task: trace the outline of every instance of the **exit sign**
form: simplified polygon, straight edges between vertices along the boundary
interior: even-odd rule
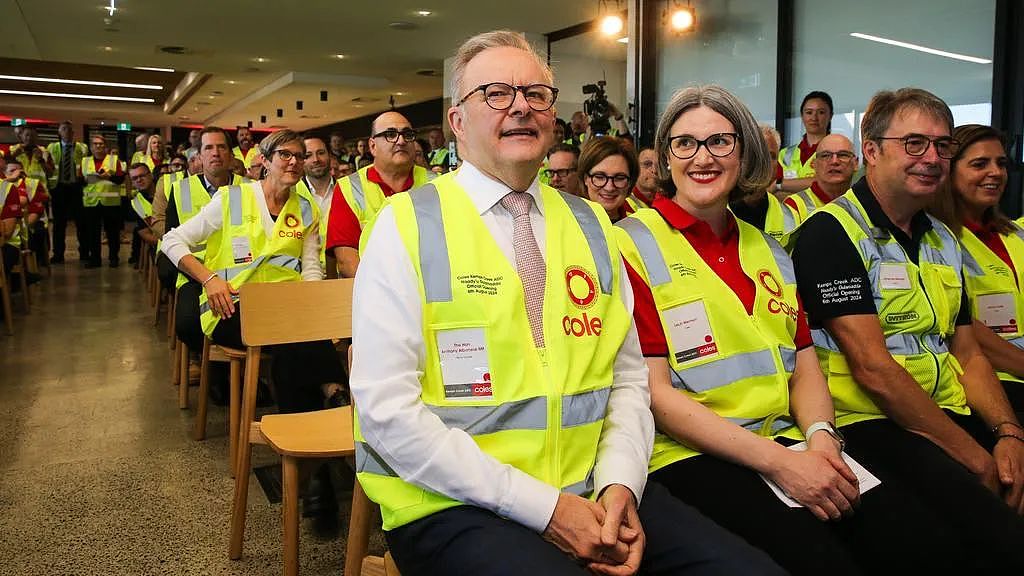
[[[132,127],[133,126],[129,123],[125,122],[121,122],[117,124],[117,130],[120,131],[131,131]]]
[[[26,123],[24,118],[12,118],[11,121],[11,126],[14,127],[24,126]]]

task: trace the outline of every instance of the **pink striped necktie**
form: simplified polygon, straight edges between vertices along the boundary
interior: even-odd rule
[[[499,203],[514,217],[513,242],[517,271],[525,290],[526,309],[534,342],[537,348],[544,348],[543,310],[546,276],[545,264],[532,229],[530,217],[530,208],[533,198],[529,193],[512,191],[503,197]]]

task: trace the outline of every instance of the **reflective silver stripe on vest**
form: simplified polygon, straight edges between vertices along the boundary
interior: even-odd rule
[[[509,430],[547,430],[547,397],[540,396],[523,400],[507,402],[496,406],[439,406],[427,404],[427,408],[441,419],[446,426],[463,430],[471,435],[482,435]]]
[[[139,217],[143,219],[147,217],[145,213],[145,209],[140,195],[135,195],[137,196],[133,198],[131,203],[133,208],[136,212]]]
[[[796,367],[797,349],[781,346],[779,348],[782,361],[785,370],[790,373],[794,372]]]
[[[605,415],[610,394],[612,388],[608,387],[562,397],[561,427],[565,428],[602,421]]]
[[[351,187],[353,197],[360,211],[364,211],[366,207],[365,196],[362,187],[362,182],[358,171],[348,177]]]
[[[794,146],[792,147],[786,148],[783,160],[783,164],[784,168],[789,168],[792,162],[794,154],[798,149],[799,151],[799,146]]]
[[[945,338],[938,334],[927,334],[922,337],[924,348],[919,339],[914,334],[898,333],[886,337],[886,346],[891,355],[911,356],[930,352],[939,354],[948,352],[948,344]],[[811,329],[811,335],[815,346],[838,353],[842,353],[838,345],[832,337],[823,329]]]
[[[1014,338],[1006,340],[1010,343],[1018,348],[1024,349],[1024,336]]]
[[[796,284],[795,272],[792,261],[788,254],[778,241],[770,237],[765,236],[765,240],[771,251],[777,266],[779,269],[784,283],[792,285]]]
[[[1020,224],[1014,221],[1010,221],[1013,228],[1013,232],[1020,240],[1024,241],[1024,228],[1022,228]]]
[[[592,467],[588,473],[584,480],[565,487],[561,491],[583,497],[589,496],[594,491],[594,468]]]
[[[765,418],[754,418],[746,419],[742,418],[726,417],[725,419],[744,428],[753,432],[760,432],[763,425]],[[769,433],[774,434],[793,425],[793,422],[785,418],[780,417],[773,421],[770,427]]]
[[[178,203],[180,208],[179,213],[183,214],[192,213],[192,200],[190,191],[191,183],[190,179],[187,178],[178,182],[179,188]],[[171,184],[173,193],[173,185],[175,182],[168,180]]]
[[[648,273],[652,288],[670,282],[671,278],[662,253],[651,231],[643,222],[636,218],[629,217],[619,221],[616,225],[626,231],[636,246],[640,256]]]
[[[269,265],[273,265],[292,270],[296,272],[301,272],[301,260],[292,256],[282,255],[277,255],[268,257],[264,255],[243,266],[239,266],[215,271],[221,278],[229,282],[234,279],[247,270],[253,269],[265,263]],[[200,307],[201,315],[210,309],[208,302],[203,302]],[[204,244],[200,249],[206,249]]]
[[[242,224],[242,188],[239,186],[230,186],[228,190],[228,197],[230,213],[230,224],[233,226],[238,226]]]
[[[798,199],[803,201],[808,214],[813,213],[817,208],[816,204],[809,196],[814,192],[809,192],[806,190],[804,190],[795,195]]]
[[[612,281],[613,277],[612,266],[606,237],[594,212],[590,207],[587,202],[578,197],[560,191],[561,196],[567,204],[574,215],[586,239],[596,266],[602,293],[607,294],[612,294]]]
[[[409,194],[415,213],[418,231],[420,270],[423,279],[426,303],[453,301],[451,282],[451,270],[441,211],[439,193],[434,185],[427,184]]]
[[[313,210],[312,204],[310,202],[306,197],[300,195],[298,198],[300,206],[301,219],[303,227],[308,227],[312,224]]]
[[[779,206],[782,214],[783,222],[783,232],[787,233],[793,231],[796,227],[796,217],[792,211],[780,201]]]
[[[986,274],[984,270],[971,253],[967,250],[963,250],[964,269],[967,275],[976,277],[985,276]]]
[[[704,392],[726,386],[746,378],[775,375],[778,371],[772,353],[769,349],[752,352],[738,354],[689,368],[673,370],[671,375],[674,387],[697,393]]]
[[[355,450],[356,472],[364,472],[383,476],[398,477],[397,473],[367,444],[363,442],[356,441],[354,444]]]

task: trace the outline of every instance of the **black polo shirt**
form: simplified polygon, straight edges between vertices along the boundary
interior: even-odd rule
[[[837,219],[829,214],[818,211],[803,223],[796,238],[792,256],[799,290],[811,327],[819,328],[824,320],[855,314],[877,314],[869,278],[859,252]],[[911,232],[909,236],[892,222],[882,209],[864,177],[851,188],[864,208],[870,221],[874,226],[888,231],[904,249],[911,261],[917,264],[922,237],[932,228],[931,222],[922,210],[911,219]],[[970,309],[966,291],[962,291],[960,308],[955,325],[967,325],[971,323]],[[833,287],[838,283],[845,283],[844,298],[836,300]],[[821,287],[830,286],[829,299],[823,299]]]
[[[752,206],[748,204],[742,199],[737,200],[730,202],[730,207],[736,217],[763,231],[765,230],[767,214],[769,207],[768,193],[764,193],[758,202]]]

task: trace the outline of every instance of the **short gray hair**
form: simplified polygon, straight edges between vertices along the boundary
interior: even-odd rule
[[[288,129],[284,129],[273,132],[261,140],[258,145],[260,152],[265,159],[270,159],[274,151],[284,144],[294,142],[298,142],[304,154],[306,150],[304,140],[302,135],[294,131]]]
[[[780,134],[775,127],[770,124],[762,122],[757,125],[764,136],[771,135],[775,140],[777,146],[781,147],[781,143],[782,143]]]
[[[895,91],[879,91],[872,98],[864,112],[861,127],[863,141],[876,141],[885,136],[893,117],[905,109],[913,109],[929,115],[945,123],[948,127],[950,135],[953,131],[954,121],[950,108],[944,101],[932,93],[922,89],[909,87],[905,87]]]
[[[718,85],[701,85],[681,89],[675,93],[661,117],[656,131],[655,150],[658,160],[658,177],[665,196],[673,197],[676,191],[668,165],[670,128],[685,111],[704,105],[726,118],[737,132],[740,149],[740,174],[736,185],[741,194],[730,193],[730,200],[734,200],[748,193],[765,189],[774,177],[773,163],[775,159],[770,157],[768,149],[757,123],[748,108],[730,92]]]
[[[460,99],[464,96],[462,84],[464,74],[469,62],[485,50],[506,47],[520,49],[534,57],[546,75],[549,82],[553,82],[553,75],[545,60],[529,43],[521,33],[508,30],[499,30],[479,34],[468,39],[457,50],[452,66],[451,82],[449,87],[453,105],[457,104]]]

